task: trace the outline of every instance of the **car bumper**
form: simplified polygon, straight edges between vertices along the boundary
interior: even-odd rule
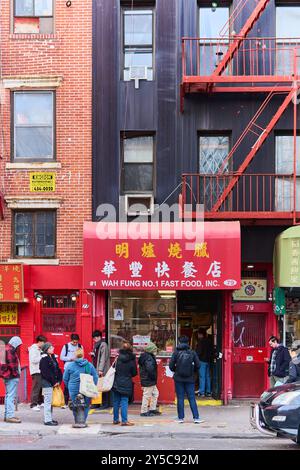
[[[270,436],[276,437],[277,433],[274,431],[266,427],[266,424],[263,419],[259,404],[255,403],[251,403],[250,406],[250,423],[252,427],[258,430],[263,434]]]

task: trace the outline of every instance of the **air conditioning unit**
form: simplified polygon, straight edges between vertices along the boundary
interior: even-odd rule
[[[129,216],[151,216],[154,212],[154,199],[152,194],[126,194],[125,197],[125,213]]]
[[[138,89],[139,87],[139,80],[147,80],[148,76],[148,67],[146,66],[130,66],[129,69],[129,80],[134,80],[135,82],[135,89]]]

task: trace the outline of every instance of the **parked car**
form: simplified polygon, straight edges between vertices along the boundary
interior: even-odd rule
[[[267,390],[261,395],[259,403],[251,403],[250,410],[250,424],[264,434],[273,435],[273,436],[290,438],[300,446],[300,382],[286,384]]]

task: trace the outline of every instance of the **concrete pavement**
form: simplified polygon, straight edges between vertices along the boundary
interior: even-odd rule
[[[69,409],[54,409],[54,417],[60,424],[56,427],[48,427],[43,424],[43,412],[32,411],[28,404],[20,404],[16,415],[22,419],[22,424],[12,424],[3,422],[4,406],[0,406],[0,436],[38,436],[65,435],[108,436],[114,436],[151,437],[166,437],[194,438],[198,436],[203,438],[214,437],[227,438],[264,439],[265,437],[251,427],[249,423],[249,405],[232,405],[219,407],[204,406],[199,408],[200,417],[206,421],[201,424],[194,424],[189,407],[185,407],[186,422],[182,425],[173,421],[177,418],[176,405],[161,406],[162,415],[153,417],[140,417],[140,406],[132,404],[129,408],[129,420],[136,424],[130,428],[112,424],[112,410],[93,410],[88,419],[88,428],[82,429],[72,429],[73,415]]]

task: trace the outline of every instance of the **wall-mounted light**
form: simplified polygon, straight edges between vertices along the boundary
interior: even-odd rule
[[[41,302],[43,300],[43,296],[41,294],[37,293],[35,293],[34,296],[37,302]]]
[[[79,295],[78,292],[75,292],[71,294],[71,298],[72,302],[76,302]]]
[[[215,12],[217,7],[218,7],[218,4],[216,2],[212,2],[211,7],[211,11],[214,12]]]
[[[272,291],[269,292],[268,301],[272,302],[270,301],[273,301],[273,295]]]
[[[254,265],[249,265],[251,264],[247,265],[247,269],[254,269]]]
[[[68,0],[66,3],[67,8],[68,7],[71,7],[72,3],[70,0]]]

